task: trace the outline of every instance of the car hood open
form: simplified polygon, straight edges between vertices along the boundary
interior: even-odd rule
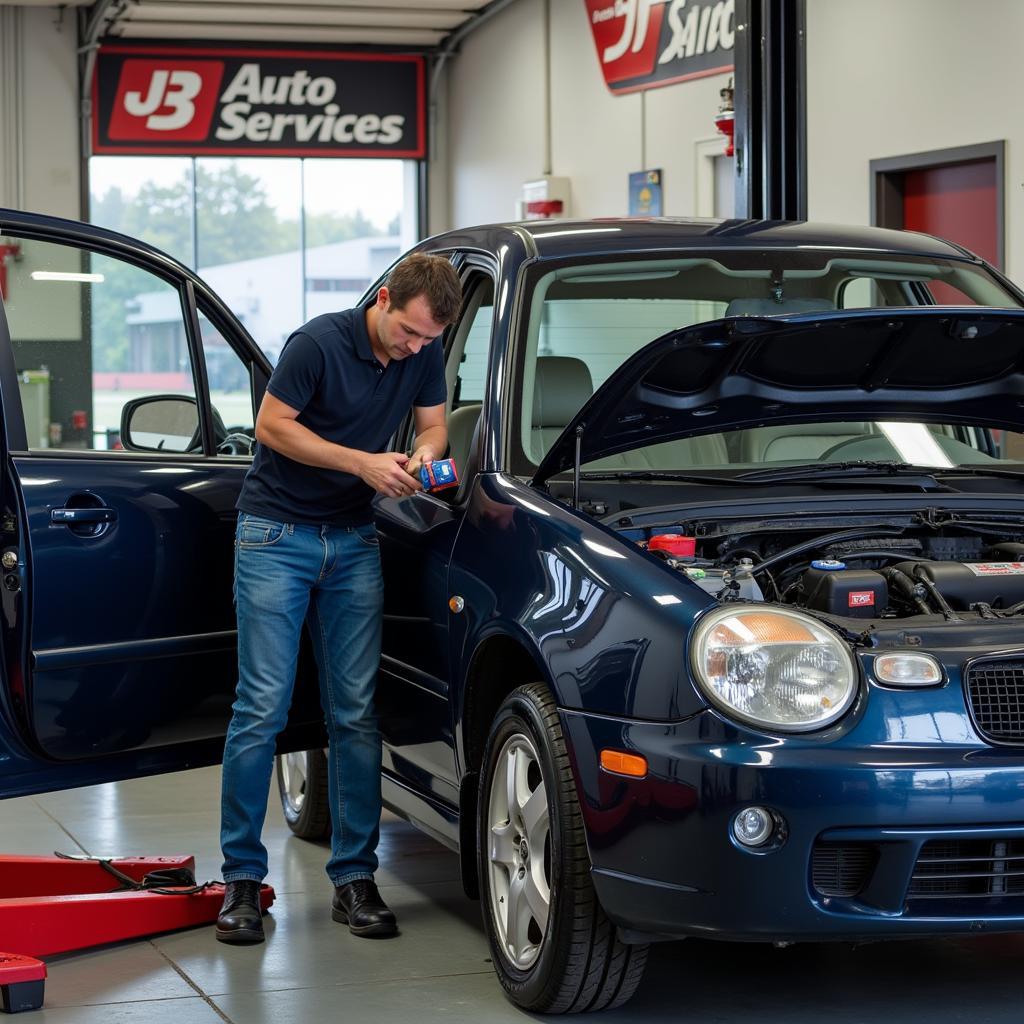
[[[539,465],[533,482],[540,483],[573,466],[577,441],[582,463],[646,446],[685,437],[777,423],[871,419],[917,419],[1024,430],[1024,310],[947,306],[893,308],[760,317],[736,316],[686,327],[660,337],[630,357],[579,410]]]

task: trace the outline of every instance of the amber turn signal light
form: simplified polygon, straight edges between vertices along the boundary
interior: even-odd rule
[[[606,749],[601,752],[600,761],[602,768],[613,773],[639,778],[645,777],[648,769],[647,761],[644,757],[615,750]]]

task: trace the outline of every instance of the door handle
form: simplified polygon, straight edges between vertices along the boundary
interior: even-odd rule
[[[116,521],[118,515],[114,509],[102,507],[98,508],[94,507],[70,508],[51,508],[50,513],[50,524],[74,525],[79,524],[97,524],[110,523]]]

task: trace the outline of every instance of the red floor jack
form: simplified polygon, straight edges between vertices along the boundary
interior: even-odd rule
[[[0,944],[19,953],[0,953],[0,1010],[10,1013],[41,1007],[47,966],[36,958],[193,926],[215,921],[223,900],[224,886],[219,883],[194,884],[194,857],[81,858],[60,856],[34,857],[0,855]],[[265,911],[276,899],[272,887],[264,885],[261,890],[261,907]]]

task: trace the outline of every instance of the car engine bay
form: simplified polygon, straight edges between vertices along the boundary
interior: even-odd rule
[[[836,517],[684,520],[670,527],[656,526],[637,531],[628,517],[620,517],[616,526],[629,538],[722,602],[737,600],[778,602],[841,621],[848,628],[916,618],[933,622],[972,622],[1006,620],[1024,615],[1024,520],[1011,516],[979,516],[928,512],[904,516],[843,518],[838,530]]]

